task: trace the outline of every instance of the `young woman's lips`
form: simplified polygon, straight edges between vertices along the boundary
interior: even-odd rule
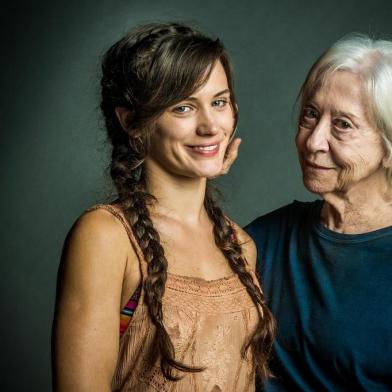
[[[187,146],[188,148],[191,152],[200,156],[207,157],[212,157],[218,154],[220,145],[220,143],[217,143],[213,144],[203,145]]]

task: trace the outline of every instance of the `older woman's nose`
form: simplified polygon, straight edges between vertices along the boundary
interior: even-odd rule
[[[209,135],[214,135],[218,133],[219,129],[219,127],[217,123],[217,119],[215,118],[214,113],[212,113],[207,110],[202,110],[199,114],[198,119],[197,132],[200,136]]]
[[[317,151],[325,152],[329,150],[329,143],[330,127],[328,122],[320,120],[316,126],[309,135],[306,141],[306,145],[307,149],[311,152],[319,152]]]

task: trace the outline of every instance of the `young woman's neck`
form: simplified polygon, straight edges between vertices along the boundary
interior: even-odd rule
[[[152,205],[151,213],[166,216],[190,224],[198,224],[202,219],[206,217],[206,212],[204,206],[204,201],[206,189],[206,178],[193,178],[182,176],[176,176],[163,170],[158,166],[154,164],[148,164],[146,167],[146,179],[147,189],[158,201]]]

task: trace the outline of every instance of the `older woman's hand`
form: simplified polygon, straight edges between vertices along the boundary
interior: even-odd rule
[[[219,172],[217,176],[209,178],[212,179],[224,175],[228,173],[232,165],[237,158],[238,154],[239,147],[242,141],[242,139],[238,138],[234,138],[229,144],[226,151],[221,171]]]

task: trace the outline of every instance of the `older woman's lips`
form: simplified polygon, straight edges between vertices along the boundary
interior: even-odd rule
[[[333,170],[333,167],[322,166],[311,162],[306,161],[305,163],[308,169],[309,168],[317,171],[318,170],[322,171]]]

